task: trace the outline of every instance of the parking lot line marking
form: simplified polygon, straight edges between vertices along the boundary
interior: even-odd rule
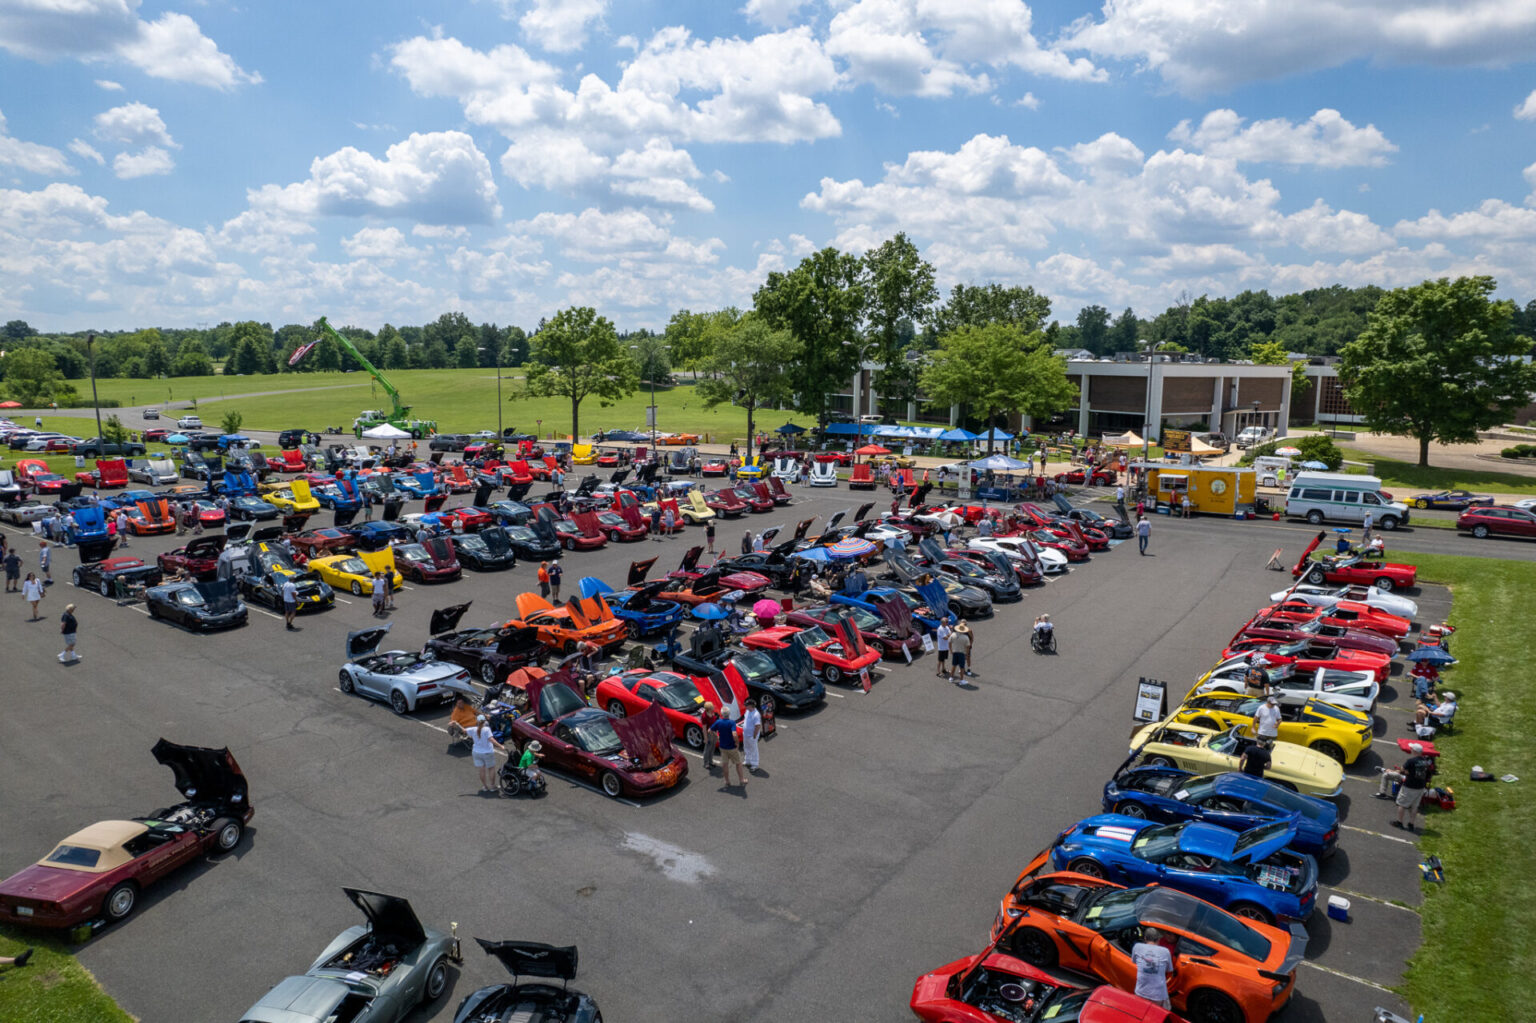
[[[1346,979],[1388,994],[1396,994],[1391,989],[1364,978],[1328,967],[1309,960],[1303,960],[1301,964],[1343,979]]]
[[[247,606],[248,610],[253,610],[276,620],[283,620],[283,616],[279,615],[258,607],[256,607],[248,603]]]
[[[1415,915],[1419,915],[1419,910],[1413,907],[1403,905],[1348,889],[1325,885],[1324,887],[1355,899],[1363,899],[1375,903],[1409,912]]]
[[[338,595],[334,599],[341,602],[351,605],[353,602],[349,600],[343,598]]]
[[[1416,845],[1413,841],[1393,835],[1353,826],[1342,823],[1339,827],[1360,833],[1371,835],[1376,837],[1390,840],[1412,846]]]
[[[846,698],[845,694],[836,693],[834,692],[828,691],[823,694],[827,696],[839,698]]]

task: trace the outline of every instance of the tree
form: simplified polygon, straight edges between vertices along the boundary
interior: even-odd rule
[[[450,358],[447,346],[440,340],[433,340],[418,350],[421,354],[420,362],[421,368],[441,369],[450,366]]]
[[[233,326],[230,339],[230,354],[225,373],[251,375],[269,372],[274,368],[272,364],[272,332],[262,324],[252,321],[243,321]]]
[[[584,399],[596,395],[604,405],[634,392],[638,384],[636,363],[619,341],[614,325],[589,307],[573,307],[556,314],[532,340],[525,387],[530,395],[567,397],[571,404],[571,427],[573,437],[579,437],[579,410]]]
[[[455,360],[458,368],[477,368],[480,364],[480,358],[479,347],[475,336],[466,335],[460,338],[457,342],[455,350]]]
[[[168,373],[170,368],[170,360],[159,330],[144,332],[153,334],[153,338],[146,338],[143,357],[143,373],[149,377],[158,377]]]
[[[1508,421],[1536,388],[1536,368],[1516,359],[1528,351],[1531,342],[1510,329],[1515,309],[1513,302],[1489,299],[1496,286],[1491,276],[1433,280],[1386,293],[1368,319],[1365,330],[1340,352],[1339,376],[1349,402],[1371,431],[1410,435],[1419,441],[1419,466],[1427,467],[1430,442],[1465,443],[1476,440],[1477,431]]]
[[[772,330],[760,317],[749,315],[734,328],[720,337],[711,353],[700,366],[711,375],[697,383],[697,391],[707,408],[731,401],[747,411],[746,455],[750,458],[755,430],[755,413],[760,408],[787,400],[792,395],[793,369],[800,357],[804,345],[787,330]]]
[[[196,338],[188,338],[182,342],[173,361],[171,371],[173,376],[208,376],[214,374],[214,366],[201,341]]]
[[[818,423],[825,422],[829,395],[848,386],[860,359],[860,328],[869,298],[863,263],[856,257],[829,247],[807,257],[791,272],[772,272],[754,296],[754,307],[770,328],[788,330],[804,345],[802,358],[792,369],[797,408],[815,417]]]
[[[653,334],[647,334],[642,336],[634,336],[629,347],[636,361],[639,380],[656,384],[671,384],[671,364],[669,350],[664,338]]]
[[[33,336],[35,332],[25,320],[13,319],[0,328],[0,335],[9,340],[21,340]]]
[[[243,424],[243,415],[238,411],[232,410],[224,414],[221,420],[221,429],[224,434],[237,434]]]
[[[1079,333],[1079,346],[1090,351],[1097,356],[1109,354],[1112,350],[1108,344],[1110,315],[1107,309],[1098,305],[1089,305],[1080,310],[1076,322]]]
[[[403,369],[409,365],[409,355],[404,341],[399,331],[391,325],[387,324],[378,333],[378,343],[380,360],[376,365],[384,369]]]
[[[894,404],[905,404],[917,398],[917,367],[905,357],[916,335],[916,326],[928,321],[939,295],[932,265],[921,259],[916,248],[902,232],[876,248],[866,253],[863,260],[868,290],[868,335],[876,344],[882,369],[877,376],[876,385],[881,395]]]
[[[998,415],[1017,412],[1045,418],[1071,405],[1078,393],[1066,376],[1065,360],[1053,354],[1043,332],[1026,333],[1015,325],[997,322],[981,326],[964,326],[940,339],[940,343],[921,375],[922,387],[931,400],[946,404],[968,404],[984,413],[989,428],[995,426]]]
[[[110,444],[122,444],[128,440],[129,431],[123,424],[117,414],[107,416],[101,427],[101,434],[104,442]]]
[[[964,326],[981,326],[993,323],[1012,324],[1028,334],[1042,329],[1050,314],[1050,299],[1028,286],[1004,286],[992,282],[984,286],[956,285],[952,290],[950,298],[935,314],[934,325],[937,337],[942,337]]]
[[[63,381],[52,356],[40,348],[23,348],[10,351],[0,365],[3,369],[7,388],[11,396],[25,406],[35,406],[45,404]]]
[[[478,330],[463,312],[455,312],[443,313],[437,320],[422,327],[422,341],[429,345],[434,342],[441,342],[446,350],[454,350],[460,339],[466,335],[478,336]]]
[[[1106,354],[1136,351],[1142,332],[1141,324],[1132,308],[1127,307],[1115,320],[1108,333]]]
[[[1290,361],[1288,349],[1283,342],[1276,340],[1254,342],[1249,350],[1249,357],[1255,365],[1290,365],[1292,372],[1292,388],[1293,396],[1310,386],[1310,381],[1305,372],[1307,364],[1305,360]]]
[[[506,327],[503,359],[502,366],[520,367],[527,362],[530,352],[530,346],[526,332],[522,328],[515,326]]]

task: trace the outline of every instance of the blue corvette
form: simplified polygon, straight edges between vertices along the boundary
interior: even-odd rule
[[[638,589],[616,592],[606,583],[595,577],[583,577],[578,585],[584,599],[603,594],[615,618],[626,623],[629,637],[633,639],[669,632],[686,618],[690,609],[679,601],[657,599],[656,594],[674,581],[659,580],[643,585]]]
[[[322,506],[339,511],[356,511],[362,507],[362,494],[355,479],[340,476],[331,484],[315,489],[314,494]]]
[[[1294,792],[1276,783],[1236,772],[1198,776],[1175,767],[1144,766],[1122,771],[1103,787],[1104,811],[1164,823],[1201,822],[1243,831],[1298,814],[1296,835],[1291,841],[1291,849],[1320,857],[1330,856],[1336,849],[1338,834],[1338,809],[1328,801]]]
[[[938,629],[939,619],[928,605],[909,593],[889,587],[874,587],[855,594],[840,592],[834,593],[830,599],[832,603],[858,607],[879,616],[881,605],[893,601],[905,602],[913,619],[930,632]],[[949,617],[952,624],[958,618],[952,610]]]
[[[420,472],[411,474],[397,474],[392,477],[393,484],[396,491],[415,498],[424,498],[438,494],[440,490],[436,481],[432,474],[427,472]]]
[[[1089,817],[1061,833],[1049,851],[1053,870],[1068,870],[1130,886],[1159,884],[1200,897],[1236,915],[1267,923],[1304,921],[1312,914],[1317,894],[1318,867],[1314,857],[1286,849],[1297,830],[1295,819],[1275,821],[1240,833],[1204,822],[1160,825],[1135,817],[1113,814]]]
[[[378,521],[368,521],[343,528],[356,538],[356,546],[368,550],[379,550],[393,543],[410,543],[413,538],[411,531],[398,522]]]

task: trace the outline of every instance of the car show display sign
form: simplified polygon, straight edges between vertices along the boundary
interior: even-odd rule
[[[1139,723],[1148,723],[1162,720],[1166,715],[1166,681],[1141,677],[1138,680],[1133,717]]]
[[[1162,434],[1161,445],[1165,452],[1175,453],[1180,452],[1191,452],[1192,448],[1191,440],[1192,436],[1190,431],[1171,429],[1165,429]]]

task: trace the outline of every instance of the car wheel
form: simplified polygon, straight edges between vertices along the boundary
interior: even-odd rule
[[[1052,939],[1044,932],[1036,928],[1030,927],[1020,929],[1013,935],[1009,944],[1013,951],[1023,960],[1034,965],[1048,968],[1056,964],[1058,957],[1057,947]]]
[[[227,853],[233,850],[239,843],[243,835],[244,826],[239,820],[232,818],[220,818],[214,822],[213,829],[215,836],[214,848],[217,853]]]
[[[1392,579],[1385,577],[1380,577],[1375,580],[1374,585],[1377,589],[1383,592],[1390,592],[1396,587]]]
[[[119,921],[129,916],[136,904],[138,888],[133,882],[124,882],[113,888],[107,896],[103,906],[103,914],[113,921]]]
[[[601,779],[601,786],[604,793],[613,798],[619,798],[622,793],[622,783],[619,777],[612,770],[604,773]]]
[[[421,436],[421,431],[418,429],[412,429],[410,432],[412,439],[420,440]]]
[[[1315,509],[1308,512],[1305,519],[1312,525],[1318,525],[1322,524],[1324,517],[1321,511]]]
[[[1222,731],[1220,725],[1214,720],[1210,718],[1202,717],[1191,722],[1194,726],[1211,729],[1213,731]]]
[[[1105,879],[1105,870],[1098,862],[1086,857],[1079,857],[1068,864],[1067,870],[1100,879]]]
[[[339,687],[343,693],[352,694],[355,690],[355,686],[354,681],[350,673],[344,670],[338,672]]]
[[[110,586],[107,580],[103,579],[100,583],[99,590],[100,594],[104,597],[110,596]]]
[[[423,987],[422,1003],[431,1002],[441,997],[447,987],[448,979],[447,960],[445,956],[439,956],[432,964],[426,977]]]
[[[361,582],[355,580],[351,582],[351,591],[353,595],[358,596],[362,594]]]
[[[1415,507],[1419,509],[1429,509],[1429,502],[1424,499],[1418,499],[1415,503]]]
[[[72,576],[72,584],[77,588],[83,588],[84,584],[83,574],[80,570],[76,569]]]
[[[1382,518],[1380,524],[1380,528],[1385,531],[1393,531],[1399,526],[1399,521],[1397,517],[1393,515],[1387,515]]]
[[[494,685],[497,680],[497,669],[495,665],[489,662],[482,662],[479,671],[480,676],[483,682],[487,685]]]
[[[631,639],[638,640],[642,638],[644,631],[642,624],[637,621],[629,621],[626,626],[626,630],[627,634]]]
[[[627,716],[627,712],[623,704],[619,700],[615,699],[608,702],[607,709],[609,713],[618,718],[623,718]]]
[[[565,550],[570,551],[575,551],[575,542],[573,538],[565,538],[562,543]]]
[[[618,543],[620,540],[620,535],[617,531],[613,531],[608,534],[611,542]]]
[[[1147,758],[1145,762],[1148,766],[1165,767],[1174,767],[1177,765],[1170,758],[1162,756],[1153,756]]]
[[[1272,914],[1259,905],[1251,903],[1236,903],[1227,910],[1234,915],[1246,919],[1253,920],[1273,926],[1274,918]]]
[[[1472,535],[1479,539],[1487,539],[1490,535],[1490,531],[1486,525],[1477,525],[1472,530]]]
[[[405,694],[399,690],[393,690],[390,696],[390,705],[393,711],[399,715],[406,715],[409,711],[409,705]]]
[[[1345,764],[1345,754],[1343,749],[1337,744],[1331,741],[1321,740],[1312,744],[1310,748],[1318,753],[1328,756],[1341,764]]]
[[[1307,575],[1308,582],[1317,585],[1323,585],[1326,581],[1326,572],[1320,567],[1315,567]]]
[[[160,616],[158,605],[151,601],[146,603],[148,604],[146,608],[148,616],[152,619],[158,619]]]
[[[1242,1023],[1246,1018],[1237,1003],[1229,996],[1224,993],[1208,989],[1203,989],[1191,994],[1186,1001],[1186,1014],[1192,1023]]]
[[[1147,813],[1142,805],[1133,801],[1125,800],[1117,804],[1114,808],[1115,813],[1130,817],[1146,819]]]
[[[844,676],[840,668],[834,665],[828,665],[824,670],[824,678],[827,683],[835,684],[840,682]]]
[[[685,744],[691,748],[697,750],[703,749],[705,742],[705,736],[702,726],[698,725],[690,725],[685,728],[684,737]]]

